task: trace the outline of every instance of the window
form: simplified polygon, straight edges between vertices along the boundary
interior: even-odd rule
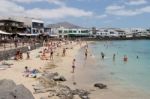
[[[57,31],[61,34],[62,32],[62,30]]]
[[[69,33],[72,33],[72,30],[69,30]]]
[[[67,29],[66,31],[65,29],[64,33],[68,33]]]
[[[76,33],[75,29],[73,32],[74,33]]]
[[[114,34],[114,32],[110,32],[110,34]]]
[[[35,28],[43,28],[44,26],[44,24],[42,23],[32,22],[32,27]]]

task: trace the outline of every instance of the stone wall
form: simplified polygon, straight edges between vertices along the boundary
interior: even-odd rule
[[[24,53],[28,51],[28,47],[26,45],[25,47],[15,48],[17,49],[12,49],[4,51],[0,51],[0,60],[5,60],[9,59],[9,58],[14,56],[17,50],[19,50]],[[37,48],[42,47],[42,44],[35,44],[37,45],[33,45],[29,46],[31,47],[31,50],[33,50]]]

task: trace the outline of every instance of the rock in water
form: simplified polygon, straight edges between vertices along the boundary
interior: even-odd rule
[[[5,80],[0,80],[0,99],[34,99],[34,98],[31,92],[26,88],[22,85],[16,85],[12,80],[8,80],[4,79]]]
[[[99,89],[103,89],[107,88],[107,85],[100,83],[96,83],[95,85],[94,83],[94,87],[98,87]]]

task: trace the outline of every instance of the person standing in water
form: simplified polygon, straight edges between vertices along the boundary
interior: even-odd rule
[[[85,52],[85,59],[87,59],[88,53],[88,49],[86,47]]]
[[[104,55],[105,56],[103,52],[101,52],[101,56],[103,60],[104,59]]]
[[[115,56],[117,55],[113,54],[113,61],[115,61]]]
[[[124,56],[124,60],[123,58],[124,62],[126,62],[128,61],[128,58],[125,54]]]
[[[72,64],[72,73],[74,73],[75,69],[75,61],[77,60],[73,59]]]

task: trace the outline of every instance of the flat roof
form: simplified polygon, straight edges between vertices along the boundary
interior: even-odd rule
[[[5,21],[10,22],[14,22],[19,23],[23,23],[23,22],[10,19],[0,19],[0,22],[7,22]]]
[[[43,23],[44,23],[44,21],[35,19],[32,19],[32,22]]]

